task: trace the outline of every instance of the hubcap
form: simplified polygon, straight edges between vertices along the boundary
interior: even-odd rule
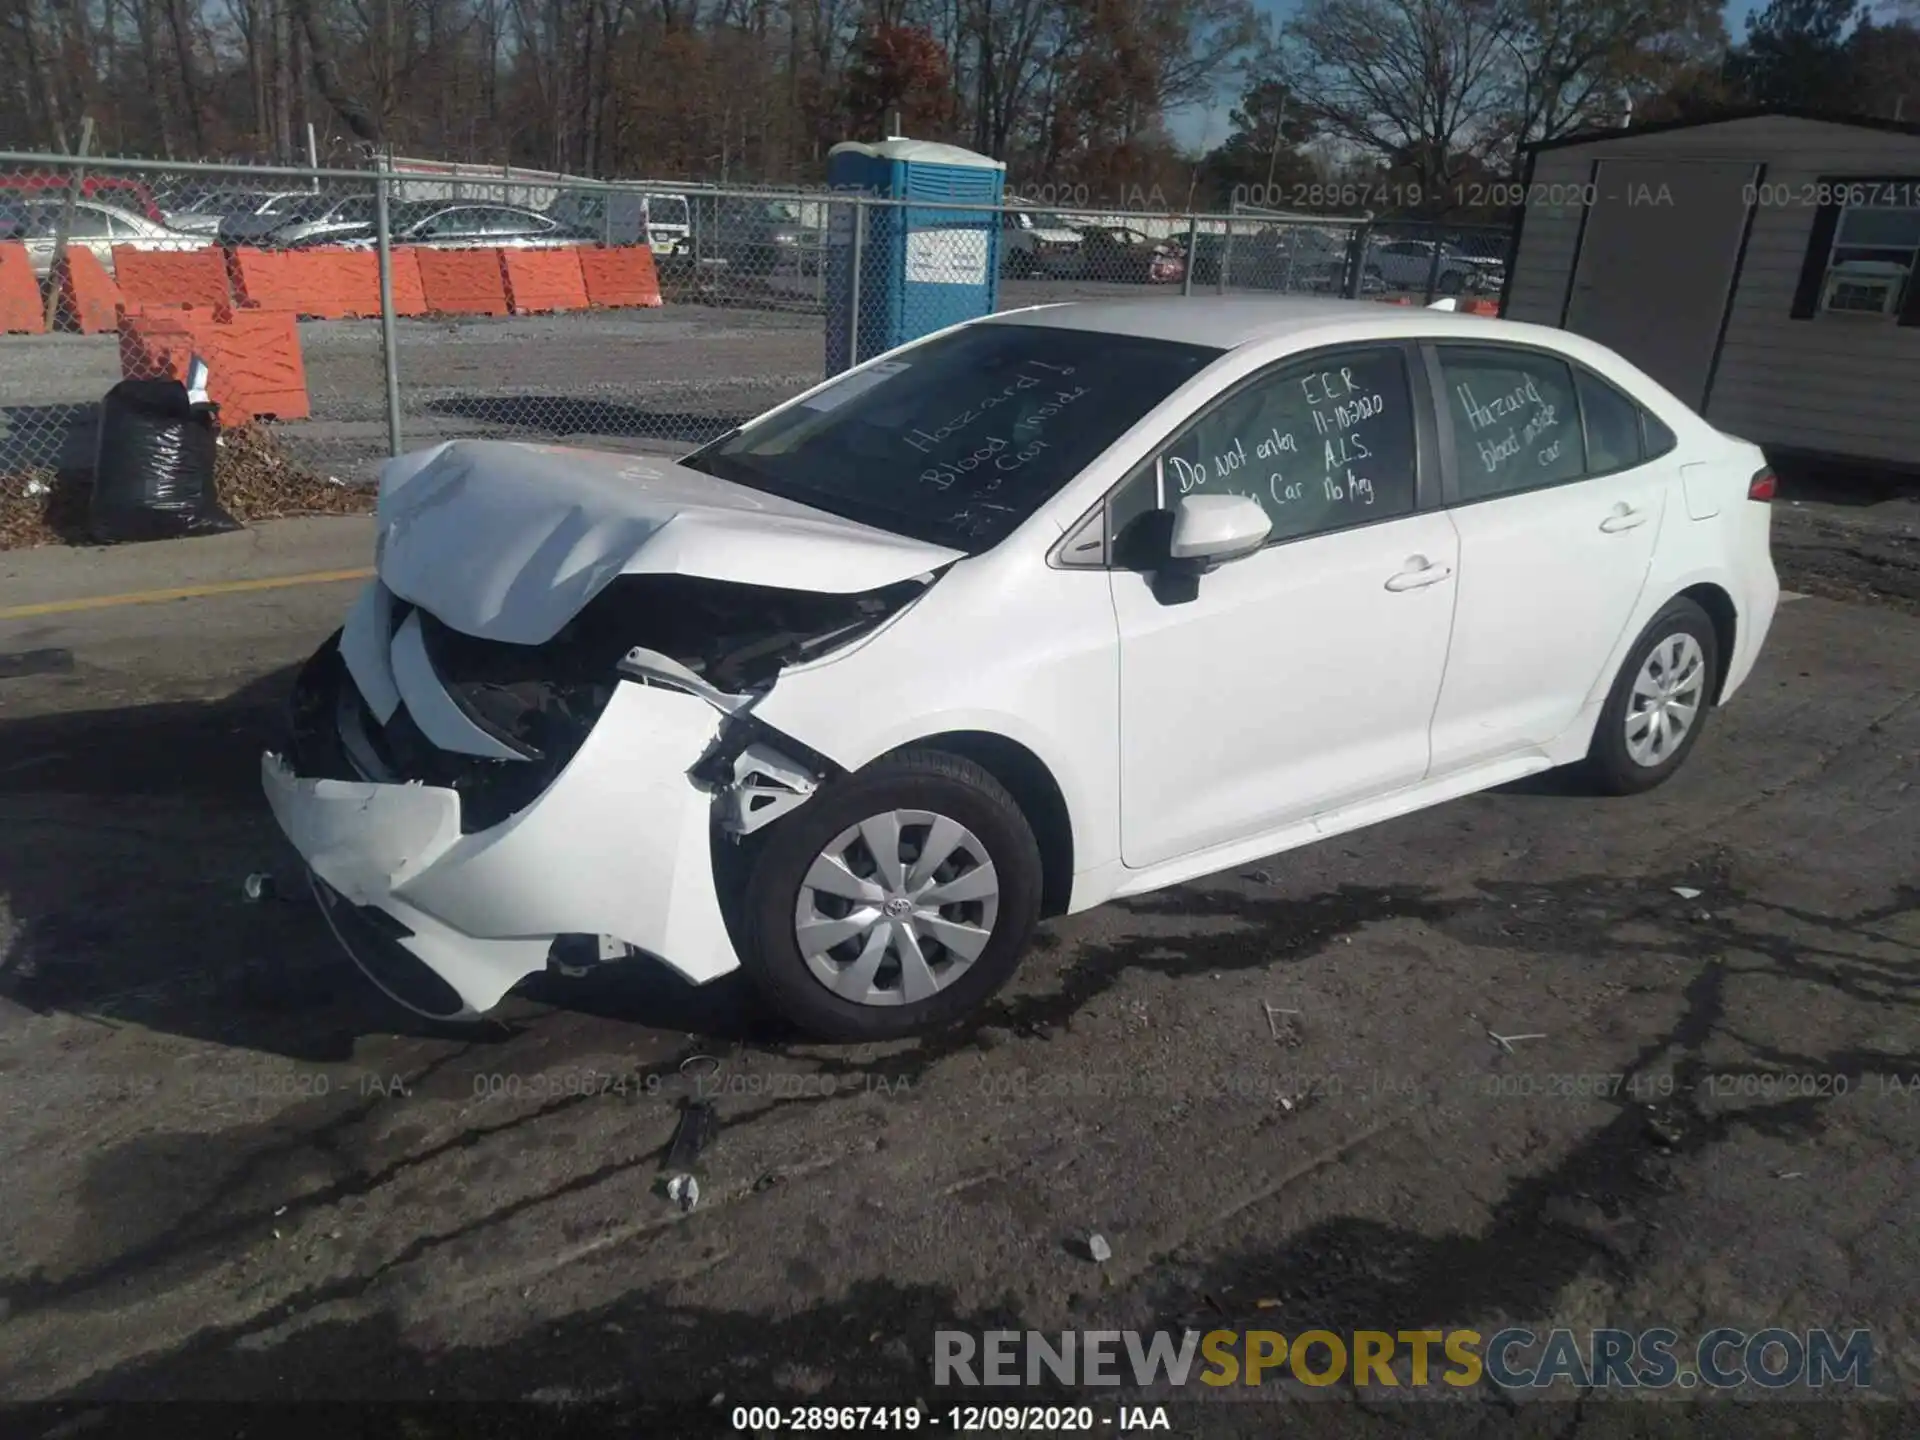
[[[863,1005],[889,1006],[918,1003],[945,989],[969,969],[991,940],[998,907],[998,876],[985,846],[970,830],[950,818],[928,811],[896,810],[869,817],[835,837],[812,862],[801,884],[795,907],[795,936],[800,953],[814,977],[840,998]]]
[[[1694,636],[1681,631],[1655,644],[1635,680],[1624,721],[1626,748],[1632,761],[1650,769],[1664,763],[1678,748],[1695,724],[1704,693],[1706,668],[1703,650]]]

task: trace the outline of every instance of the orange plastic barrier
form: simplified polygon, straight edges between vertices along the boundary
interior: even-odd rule
[[[532,251],[502,248],[499,253],[509,307],[514,314],[585,310],[589,305],[578,247]]]
[[[423,276],[418,261],[419,251],[412,247],[404,247],[391,251],[391,270],[394,313],[398,316],[420,316],[429,312]],[[377,256],[375,260],[374,277],[375,313],[378,313]]]
[[[214,247],[178,252],[152,251],[117,245],[113,247],[115,277],[125,302],[130,306],[225,305],[231,303],[224,252]]]
[[[186,377],[191,358],[197,353],[209,365],[209,397],[220,407],[222,423],[241,424],[260,416],[285,420],[309,418],[310,408],[295,316],[289,312],[212,308],[154,307],[121,317],[119,329],[123,378]]]
[[[24,245],[16,242],[0,243],[0,333],[44,333],[46,328],[45,309],[37,278]]]
[[[443,250],[419,247],[415,252],[428,313],[506,316],[508,309],[503,266],[497,249]]]
[[[663,301],[652,251],[645,245],[601,249],[583,249],[577,253],[588,301],[595,307],[660,307]]]
[[[307,314],[326,319],[362,318],[380,315],[377,255],[371,251],[325,247],[297,253],[303,287],[310,299]]]
[[[60,289],[60,312],[65,324],[84,334],[112,333],[116,329],[122,304],[122,295],[114,280],[91,252],[83,247],[67,249],[49,281]]]
[[[148,306],[136,313],[123,313],[117,323],[121,372],[124,379],[186,378],[186,364],[194,348],[193,310],[189,307],[160,307]]]
[[[243,308],[306,314],[317,314],[309,303],[319,289],[311,283],[306,251],[277,252],[237,246],[228,252],[228,265],[234,300]]]
[[[1500,311],[1500,305],[1497,300],[1481,299],[1466,300],[1460,308],[1468,313],[1482,316],[1498,318]]]

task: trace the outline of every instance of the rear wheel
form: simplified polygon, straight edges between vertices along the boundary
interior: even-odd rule
[[[1678,597],[1653,618],[1630,650],[1602,709],[1586,762],[1589,778],[1605,793],[1622,795],[1645,792],[1666,781],[1687,758],[1704,725],[1720,666],[1717,637],[1710,619],[1697,603]]]
[[[1038,917],[1043,875],[1037,841],[1016,802],[990,774],[971,762],[939,751],[906,751],[826,787],[807,805],[768,830],[747,882],[745,966],[770,1005],[818,1039],[852,1042],[895,1038],[942,1026],[970,1014],[1003,985],[1017,967]]]

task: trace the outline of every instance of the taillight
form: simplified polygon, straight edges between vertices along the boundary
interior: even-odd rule
[[[1769,467],[1755,473],[1750,482],[1748,497],[1752,501],[1768,502],[1774,499],[1777,491],[1777,478]]]

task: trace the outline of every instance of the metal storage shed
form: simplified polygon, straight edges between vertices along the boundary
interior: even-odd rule
[[[1775,109],[1576,136],[1532,146],[1502,311],[1506,318],[1567,328],[1618,350],[1719,426],[1782,457],[1819,456],[1920,470],[1920,124]]]

